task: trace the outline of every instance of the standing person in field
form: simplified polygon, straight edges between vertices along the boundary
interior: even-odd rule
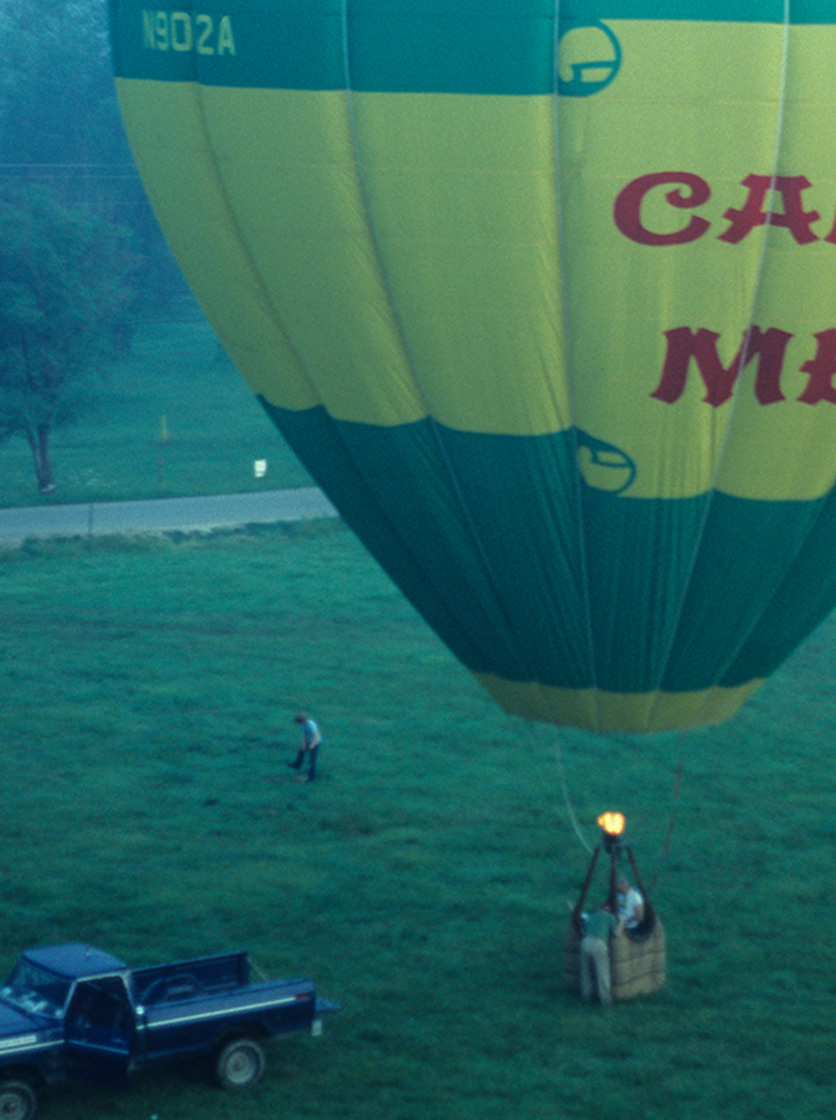
[[[306,758],[308,762],[308,773],[301,779],[308,782],[314,781],[316,777],[318,751],[321,743],[321,734],[317,723],[301,711],[295,715],[294,720],[300,726],[302,734],[302,742],[296,757],[294,761],[287,764],[296,771],[301,770]]]
[[[580,981],[582,997],[587,1001],[591,1001],[594,991],[602,1005],[612,1004],[611,983],[610,938],[621,934],[623,926],[607,904],[599,909],[582,917],[582,929],[583,935],[580,945]]]

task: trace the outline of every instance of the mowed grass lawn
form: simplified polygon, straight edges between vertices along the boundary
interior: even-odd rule
[[[27,945],[87,939],[137,964],[243,947],[269,975],[312,974],[323,994],[343,1003],[319,1040],[300,1036],[270,1044],[268,1072],[254,1091],[232,1096],[212,1086],[199,1065],[141,1074],[128,1093],[87,1085],[49,1093],[44,1117],[185,1120],[266,1120],[271,1117],[370,1120],[588,1120],[608,1114],[629,1120],[824,1120],[834,1109],[836,795],[833,780],[835,627],[830,620],[736,719],[719,728],[678,738],[608,738],[526,725],[502,715],[449,655],[339,522],[199,538],[43,543],[0,554],[0,683],[3,723],[0,968]],[[659,870],[681,751],[685,774],[670,854],[652,896],[667,929],[669,983],[660,993],[609,1009],[583,1006],[562,984],[561,939],[589,859],[565,808],[558,753],[583,839],[595,843],[594,818],[604,808],[623,808],[639,864],[648,882]],[[319,783],[300,786],[285,765],[296,743],[293,713],[302,705],[320,718],[325,737]]]

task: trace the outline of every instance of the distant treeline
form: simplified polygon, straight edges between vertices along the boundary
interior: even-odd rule
[[[64,205],[92,210],[98,218],[128,228],[133,252],[140,263],[131,276],[136,289],[133,307],[135,315],[163,313],[185,290],[185,284],[164,242],[144,193],[123,132],[111,70],[106,0],[24,0],[0,0],[0,41],[3,45],[3,64],[0,68],[0,205],[13,196],[19,202],[22,186],[30,185],[53,192]]]

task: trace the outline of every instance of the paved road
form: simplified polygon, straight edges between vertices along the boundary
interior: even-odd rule
[[[270,523],[337,516],[335,509],[316,487],[298,489],[189,498],[174,498],[142,501],[43,506],[0,509],[0,542],[7,545],[19,544],[26,539],[60,536],[93,536],[137,534],[172,531],[207,531],[220,528],[232,528],[254,523]]]

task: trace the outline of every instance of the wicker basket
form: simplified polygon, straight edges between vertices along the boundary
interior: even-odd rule
[[[611,989],[614,1002],[623,1002],[641,994],[653,993],[664,985],[666,977],[666,943],[664,927],[652,909],[643,924],[647,931],[636,937],[627,933],[610,938],[611,978]],[[581,936],[574,920],[570,920],[566,932],[564,946],[564,977],[566,985],[570,990],[580,991],[580,944]]]

